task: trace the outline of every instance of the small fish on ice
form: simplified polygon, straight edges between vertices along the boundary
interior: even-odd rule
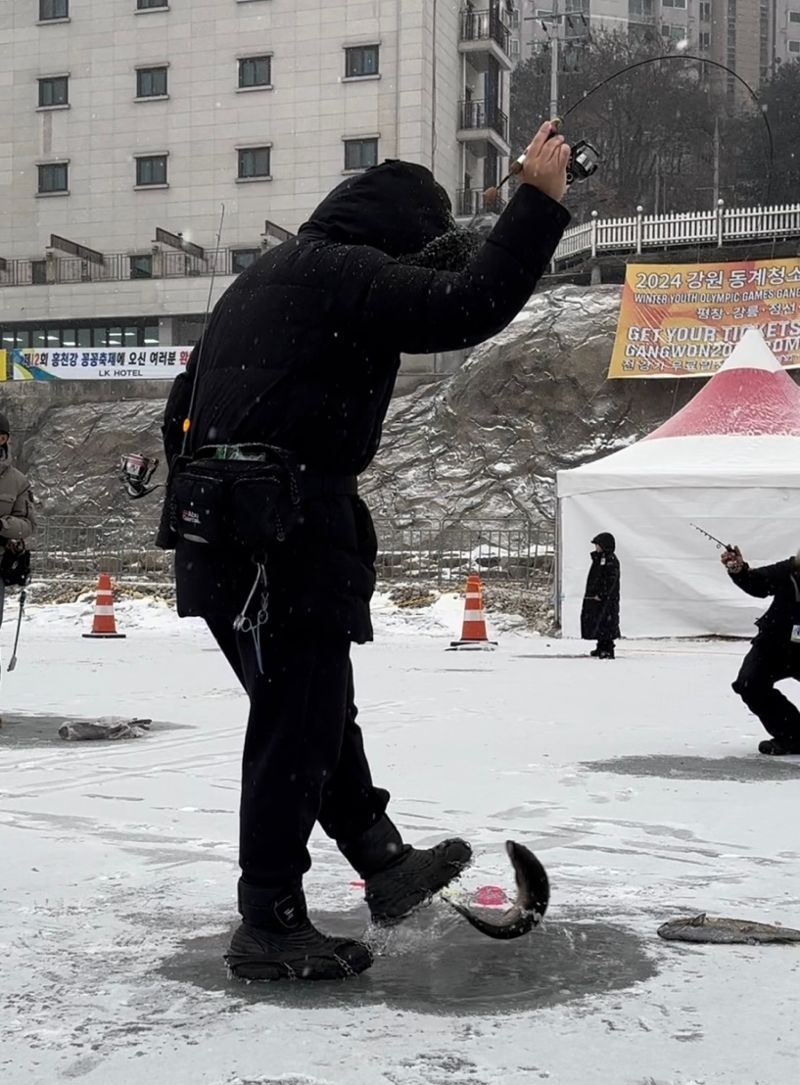
[[[681,917],[670,920],[659,927],[657,933],[662,939],[698,943],[737,944],[774,944],[800,942],[800,930],[782,926],[724,917],[709,917],[705,912],[693,917]]]
[[[141,737],[149,733],[152,719],[126,719],[119,717],[106,717],[95,720],[75,720],[66,722],[58,729],[58,733],[61,738],[68,741],[109,740],[131,739]]]

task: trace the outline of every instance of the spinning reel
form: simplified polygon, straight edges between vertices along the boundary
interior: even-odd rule
[[[586,140],[581,139],[572,146],[570,157],[567,168],[567,184],[571,185],[574,181],[582,182],[586,180],[598,170],[601,156],[598,150]]]
[[[159,487],[148,485],[159,464],[159,459],[151,458],[139,453],[123,456],[119,462],[120,480],[124,483],[128,495],[133,499],[141,498],[152,492]]]

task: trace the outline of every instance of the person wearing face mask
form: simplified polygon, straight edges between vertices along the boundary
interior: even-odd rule
[[[732,582],[749,595],[759,598],[772,598],[772,603],[756,623],[759,630],[732,686],[747,706],[758,718],[771,737],[758,743],[760,754],[778,756],[800,753],[800,712],[784,694],[774,688],[776,683],[787,678],[800,679],[800,554],[775,564],[753,568],[745,561],[738,546],[732,546],[722,553],[721,560]]]
[[[594,537],[592,541],[594,548],[590,555],[591,561],[581,613],[581,639],[597,641],[597,646],[589,655],[602,659],[615,659],[615,641],[620,635],[619,623],[620,613],[620,565],[615,552],[616,542],[612,533],[604,532]]]
[[[203,337],[169,396],[162,433],[171,473],[158,544],[175,550],[178,613],[202,617],[250,697],[242,771],[238,900],[242,923],[233,936],[226,960],[233,974],[245,979],[328,979],[350,977],[372,964],[370,949],[360,941],[323,935],[309,920],[301,880],[311,865],[306,842],[317,822],[363,880],[373,923],[396,923],[450,882],[470,862],[471,848],[459,838],[421,849],[407,844],[386,811],[390,794],[373,783],[357,721],[349,645],[372,640],[369,604],[374,587],[377,543],[368,508],[358,496],[357,479],[377,453],[402,353],[429,354],[477,345],[506,327],[528,300],[552,257],[570,217],[562,205],[570,149],[548,121],[528,146],[518,190],[486,240],[456,228],[448,196],[428,169],[392,159],[340,183],[318,207],[296,237],[264,255],[238,277],[216,305]],[[259,462],[266,480],[250,511],[241,494],[255,492]],[[279,483],[269,490],[268,467],[287,480],[283,506]],[[264,510],[280,507],[273,543]]]

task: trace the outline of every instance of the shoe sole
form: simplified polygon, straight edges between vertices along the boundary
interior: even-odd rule
[[[226,954],[224,958],[231,976],[237,979],[262,982],[276,982],[281,980],[298,981],[320,981],[343,980],[353,977],[367,970],[373,964],[373,956],[366,952],[358,961],[348,961],[341,957],[327,958],[302,958],[289,962],[264,961],[251,958],[236,957],[232,954]]]
[[[376,927],[387,928],[397,925],[405,920],[421,908],[429,904],[437,894],[457,880],[472,863],[474,856],[470,853],[469,858],[462,863],[451,863],[455,870],[451,877],[440,886],[431,890],[426,890],[422,896],[404,912],[398,915],[375,914],[371,912],[371,921]]]

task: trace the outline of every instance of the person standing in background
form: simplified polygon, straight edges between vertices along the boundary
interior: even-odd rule
[[[26,542],[35,532],[36,524],[30,483],[27,477],[12,464],[10,452],[10,427],[7,415],[0,413],[0,626],[2,626],[6,586],[23,584],[27,576],[28,560]]]
[[[594,657],[602,659],[615,659],[615,641],[620,635],[619,623],[620,611],[620,565],[615,553],[615,538],[611,533],[603,532],[594,537],[592,541],[594,545],[581,614],[581,635],[584,640],[597,640],[597,646],[590,654]]]

